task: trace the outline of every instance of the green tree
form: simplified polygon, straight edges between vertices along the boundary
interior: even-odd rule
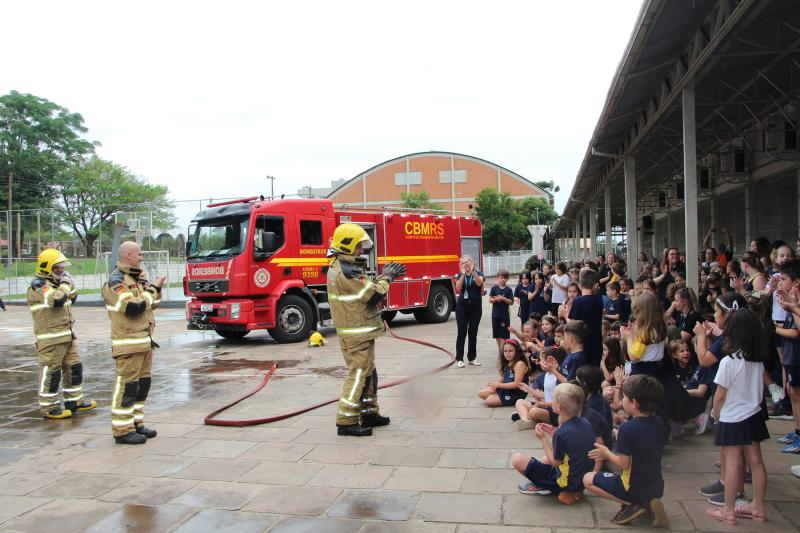
[[[401,192],[401,198],[403,202],[403,207],[413,209],[439,210],[443,210],[441,205],[431,202],[427,191],[422,191],[418,193],[410,192]]]
[[[518,202],[514,201],[508,193],[499,193],[493,187],[481,190],[476,197],[477,205],[476,209],[477,215],[482,224],[483,249],[493,253],[498,251],[511,249],[513,245],[528,240],[525,220],[518,210]]]
[[[161,185],[151,185],[122,166],[95,156],[87,160],[72,164],[57,177],[56,189],[61,216],[73,229],[85,247],[87,256],[92,254],[93,244],[99,233],[100,227],[109,225],[115,213],[121,211],[143,211],[152,212],[153,226],[167,230],[174,227],[175,220],[172,210],[172,203],[167,199],[168,187]]]
[[[560,187],[556,185],[553,180],[548,181],[544,180],[540,181],[532,182],[540,188],[552,194],[560,191]]]
[[[535,224],[551,226],[555,221],[558,216],[558,214],[550,203],[548,198],[541,196],[536,196],[523,199],[519,202],[518,209],[524,220],[526,225],[531,225]]]
[[[13,91],[0,97],[0,185],[0,204],[5,208],[8,204],[8,191],[9,177],[13,172],[12,209],[30,209],[52,206],[54,196],[54,180],[68,165],[93,152],[96,144],[81,137],[87,130],[80,115],[45,99],[32,95]]]

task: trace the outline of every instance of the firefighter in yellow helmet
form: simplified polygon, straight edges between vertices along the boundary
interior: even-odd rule
[[[67,418],[76,413],[89,411],[96,408],[96,402],[84,399],[82,391],[83,367],[74,342],[75,336],[72,328],[74,321],[70,308],[77,298],[77,292],[73,280],[65,270],[70,264],[68,260],[58,249],[46,249],[40,253],[37,259],[36,276],[32,281],[27,293],[28,304],[33,318],[37,349],[39,354],[38,397],[39,408],[44,418],[55,419]],[[59,394],[60,383],[62,387],[64,405],[62,409]]]
[[[159,275],[152,283],[148,282],[140,267],[142,256],[140,246],[134,242],[122,242],[119,248],[119,259],[114,270],[109,277],[109,281],[103,285],[102,292],[111,321],[111,342],[116,371],[111,410],[112,431],[116,444],[141,444],[157,435],[156,430],[144,426],[144,406],[151,384],[152,348],[156,346],[152,338],[155,322],[152,310],[159,306],[164,278]]]
[[[406,270],[404,265],[393,263],[385,265],[380,275],[374,278],[367,276],[360,255],[374,245],[363,228],[355,224],[346,223],[337,227],[333,235],[328,255],[334,257],[327,274],[327,292],[332,316],[348,371],[339,403],[336,421],[338,435],[366,437],[372,434],[372,427],[390,424],[389,418],[380,415],[377,401],[378,377],[374,360],[375,339],[383,334],[385,329],[379,304],[388,292],[389,284],[394,278],[404,275]]]

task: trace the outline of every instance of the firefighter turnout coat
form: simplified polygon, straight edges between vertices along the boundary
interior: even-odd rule
[[[385,332],[385,327],[379,306],[389,289],[389,279],[383,275],[373,278],[367,275],[361,267],[356,264],[356,257],[349,255],[337,254],[328,271],[327,290],[332,319],[334,323],[348,370],[348,375],[345,382],[337,416],[337,425],[350,425],[359,424],[361,415],[378,414],[377,397],[377,373],[374,362],[374,340]]]
[[[158,307],[161,301],[161,289],[149,283],[142,270],[118,262],[116,268],[111,274],[107,283],[103,285],[102,292],[111,321],[111,339],[113,356],[149,351],[152,346],[152,334],[156,324],[152,310]]]
[[[50,276],[46,277],[38,276],[32,280],[27,293],[27,299],[33,319],[36,344],[39,356],[38,397],[40,412],[46,413],[60,406],[59,387],[63,379],[63,393],[65,402],[80,402],[82,398],[82,367],[79,356],[73,344],[74,335],[73,330],[74,320],[71,311],[71,306],[77,298],[77,292],[71,279],[67,275],[58,280]]]

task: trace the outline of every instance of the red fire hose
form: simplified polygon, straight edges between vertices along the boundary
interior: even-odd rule
[[[275,362],[266,373],[260,384],[254,389],[243,396],[207,415],[204,419],[204,424],[209,425],[231,427],[240,427],[265,424],[293,417],[339,401],[339,397],[332,399],[291,412],[258,419],[232,420],[217,420],[213,418],[231,407],[252,396],[264,388],[277,367]],[[455,362],[455,357],[452,352],[440,346],[425,341],[399,336],[387,324],[386,328],[394,338],[421,345],[431,347],[444,352],[451,358],[449,362],[433,369],[381,385],[377,388],[382,389],[405,383],[423,375],[441,372],[450,366]]]

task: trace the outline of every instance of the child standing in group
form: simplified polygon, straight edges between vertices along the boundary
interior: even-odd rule
[[[546,277],[540,272],[536,272],[532,274],[532,287],[528,294],[530,302],[529,312],[534,312],[538,313],[543,317],[547,315],[550,310],[549,303],[550,296],[546,288]]]
[[[763,394],[763,347],[761,337],[761,324],[756,316],[748,309],[739,309],[731,314],[726,323],[726,338],[723,348],[726,355],[721,361],[714,381],[717,385],[713,409],[719,422],[714,444],[722,447],[722,453],[725,459],[724,506],[707,509],[707,516],[731,526],[736,524],[736,518],[748,518],[758,522],[765,522],[764,501],[766,492],[767,476],[761,455],[760,442],[770,438],[766,425],[767,414],[762,406]],[[743,505],[737,505],[737,487],[741,486],[744,469],[744,454],[752,472],[753,501]]]
[[[479,391],[479,397],[485,401],[487,407],[513,406],[520,399],[524,398],[528,394],[520,389],[520,383],[525,383],[529,369],[524,353],[519,342],[513,339],[505,340],[502,349],[502,355],[499,361],[500,381],[488,383],[486,388]]]
[[[599,284],[599,280],[597,272],[588,268],[584,268],[580,271],[579,282],[581,295],[572,302],[568,315],[568,321],[581,321],[586,325],[588,333],[583,345],[587,362],[593,365],[598,366],[602,357],[602,332],[603,310],[602,298],[595,294]]]
[[[634,325],[621,328],[621,335],[627,347],[627,353],[631,361],[631,375],[640,374],[646,374],[656,376],[660,376],[660,363],[664,356],[667,333],[667,328],[662,305],[657,295],[652,292],[644,292],[637,296],[633,306]]]
[[[622,469],[622,476],[607,472],[586,473],[583,480],[586,489],[597,495],[620,503],[622,507],[612,521],[617,524],[627,524],[650,511],[654,528],[668,526],[668,519],[660,499],[663,495],[664,483],[661,471],[661,460],[665,443],[662,421],[654,414],[663,399],[663,387],[653,376],[639,375],[628,378],[622,387],[624,410],[631,416],[630,420],[619,427],[615,453],[605,446],[597,445],[589,454],[589,458],[608,460]]]
[[[611,322],[616,322],[627,323],[630,315],[630,303],[624,297],[620,296],[620,283],[615,282],[609,282],[606,286],[606,293],[608,297],[608,301],[606,302],[603,315],[605,319]]]
[[[510,333],[508,328],[510,324],[510,319],[509,308],[513,303],[514,292],[507,285],[509,274],[508,270],[501,268],[498,272],[498,284],[492,287],[490,291],[488,300],[492,305],[492,326],[493,336],[496,342],[499,355],[502,357],[502,348],[504,341],[510,338]]]
[[[567,300],[567,290],[571,280],[567,274],[567,268],[565,263],[560,262],[555,265],[555,273],[550,276],[550,280],[547,287],[551,290],[550,308],[553,315],[558,316],[559,308]]]
[[[574,380],[576,376],[577,369],[588,362],[584,350],[584,345],[589,334],[588,328],[582,321],[576,320],[564,325],[564,337],[562,344],[568,354],[563,363],[554,372],[559,382]]]
[[[586,473],[591,471],[594,465],[589,459],[589,453],[595,444],[595,436],[591,424],[580,416],[584,401],[584,392],[574,384],[562,383],[555,388],[553,395],[553,409],[559,416],[559,428],[554,428],[551,424],[539,423],[533,431],[544,447],[545,457],[540,461],[527,454],[515,453],[512,457],[512,466],[529,480],[518,486],[519,491],[524,494],[548,495],[557,492],[559,502],[569,505],[583,498],[583,478]]]
[[[782,338],[783,352],[782,361],[784,372],[786,387],[791,403],[795,427],[795,431],[778,440],[787,445],[781,451],[785,453],[800,453],[800,333],[796,326],[795,315],[790,308],[782,325],[776,328],[776,333]],[[793,259],[781,264],[780,279],[778,286],[779,303],[781,296],[792,294],[797,291],[800,286],[800,260]]]
[[[531,285],[531,279],[529,271],[524,271],[520,273],[519,282],[513,292],[513,298],[518,302],[518,316],[521,322],[521,327],[523,327],[528,320],[530,309],[530,301],[529,292],[535,288]]]

